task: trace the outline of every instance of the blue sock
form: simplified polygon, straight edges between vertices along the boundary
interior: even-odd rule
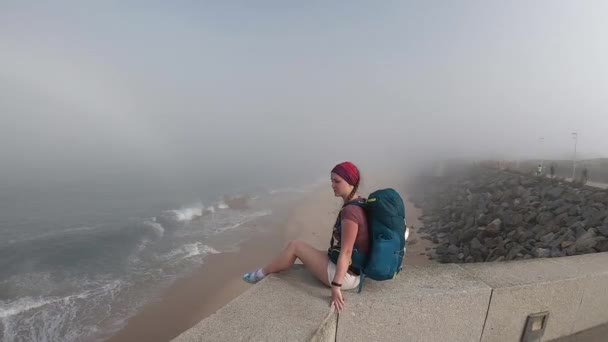
[[[258,282],[264,278],[266,276],[261,268],[257,270],[256,271],[247,273],[243,275],[243,280],[249,283],[254,284]]]

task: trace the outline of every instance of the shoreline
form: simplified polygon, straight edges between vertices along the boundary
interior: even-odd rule
[[[253,267],[263,259],[276,252],[268,246],[270,235],[263,238],[254,239],[242,244],[239,252],[228,252],[208,256],[200,267],[191,275],[177,280],[159,296],[159,300],[148,304],[138,313],[129,319],[124,327],[110,337],[107,341],[111,342],[134,341],[169,341],[219,309],[248,289],[250,285],[240,280],[240,275]],[[251,254],[247,258],[243,258],[243,254]]]
[[[148,303],[136,314],[128,319],[125,326],[107,337],[104,341],[111,342],[145,341],[150,342],[162,342],[171,340],[203,319],[211,315],[247,290],[252,286],[241,279],[242,274],[257,268],[266,263],[282,249],[287,241],[293,239],[305,239],[320,249],[321,241],[326,241],[323,229],[327,229],[327,242],[331,233],[325,222],[330,222],[330,228],[333,219],[318,213],[330,213],[331,208],[336,207],[333,203],[335,199],[332,194],[324,189],[316,189],[296,200],[277,214],[280,218],[274,220],[261,218],[261,222],[256,222],[253,227],[265,224],[271,225],[263,230],[255,229],[239,231],[242,243],[238,244],[238,250],[231,252],[224,252],[207,256],[202,264],[191,275],[178,279],[158,296],[158,300]]]

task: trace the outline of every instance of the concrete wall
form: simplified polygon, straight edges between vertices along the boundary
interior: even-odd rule
[[[583,289],[582,297],[580,302],[575,321],[572,328],[572,332],[579,332],[608,322],[608,253],[601,253],[599,254],[591,254],[565,258],[549,259],[552,261],[568,268],[568,272],[575,274]]]
[[[576,319],[578,307],[583,293],[582,283],[563,266],[544,259],[538,260],[527,260],[519,262],[501,262],[485,264],[470,264],[462,267],[469,271],[477,278],[483,281],[492,287],[492,297],[481,341],[519,341],[528,315],[536,312],[549,311],[550,315],[544,339],[548,340],[571,334],[573,323]]]
[[[571,257],[462,265],[440,264],[425,266],[411,266],[393,281],[379,282],[367,280],[362,293],[346,292],[346,310],[339,316],[328,307],[330,292],[299,266],[281,275],[268,277],[220,310],[177,338],[177,342],[194,341],[365,341],[383,340],[424,341],[519,341],[528,315],[548,310],[550,314],[543,342],[608,323],[608,252]]]
[[[302,267],[297,267],[279,277],[273,276],[267,277],[218,311],[179,336],[173,340],[178,342],[207,341],[211,342],[226,341],[306,341],[311,340],[317,331],[322,335],[327,335],[327,340],[335,340],[335,314],[329,311],[329,290],[323,287]],[[327,328],[329,324],[329,333]]]
[[[435,264],[430,266],[412,266],[395,281],[381,282],[366,282],[364,289],[360,294],[354,293],[349,295],[347,304],[349,309],[339,319],[337,341],[376,341],[380,340],[397,341],[478,341],[481,334],[491,293],[491,288],[475,278],[455,264]]]

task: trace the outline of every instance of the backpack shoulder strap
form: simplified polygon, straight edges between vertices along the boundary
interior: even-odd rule
[[[367,200],[364,198],[359,198],[359,199],[352,201],[346,204],[347,205],[355,205],[364,209],[365,209],[366,203],[367,205]]]

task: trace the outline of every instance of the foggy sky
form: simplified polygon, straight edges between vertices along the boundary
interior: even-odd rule
[[[220,174],[227,169],[326,170],[335,162],[348,159],[368,163],[386,156],[407,161],[423,155],[464,157],[547,158],[571,158],[573,146],[572,131],[580,134],[578,150],[585,157],[606,156],[608,119],[608,2],[604,1],[471,1],[291,2],[279,1],[216,3],[183,2],[126,4],[112,1],[91,5],[78,1],[29,6],[20,1],[0,2],[0,182],[63,178],[95,173]]]

